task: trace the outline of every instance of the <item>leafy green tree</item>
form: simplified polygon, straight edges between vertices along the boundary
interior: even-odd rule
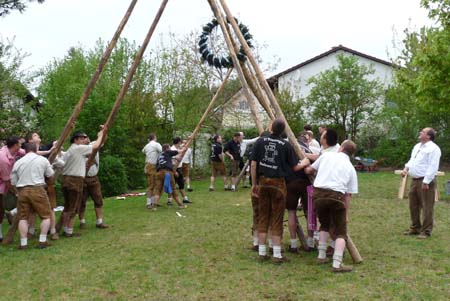
[[[353,56],[348,56],[340,54],[337,58],[339,65],[323,72],[309,80],[308,84],[313,86],[309,95],[306,99],[306,106],[312,108],[312,119],[321,123],[336,124],[341,137],[346,137],[349,133],[352,139],[356,138],[359,129],[380,106],[383,102],[381,99],[383,92],[382,84],[377,80],[370,80],[367,78],[375,72],[372,66],[360,65],[357,58]]]
[[[26,9],[27,5],[27,2],[31,2],[36,1],[34,0],[30,0],[26,1],[22,0],[0,0],[0,17],[8,14],[13,10],[17,10],[22,13]],[[38,3],[42,3],[46,0],[36,0]]]
[[[38,108],[38,104],[29,91],[26,85],[30,84],[33,76],[22,71],[21,66],[25,55],[21,53],[14,46],[13,41],[5,41],[0,40],[0,140],[12,135],[23,135],[35,125],[35,119],[33,113]]]

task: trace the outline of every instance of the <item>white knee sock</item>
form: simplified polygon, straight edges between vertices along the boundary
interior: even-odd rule
[[[339,268],[341,266],[343,259],[343,251],[335,250],[333,256],[333,268]]]
[[[23,246],[27,246],[27,238],[21,238],[20,241],[20,245]]]
[[[291,248],[296,248],[298,247],[297,240],[298,239],[290,239],[290,242]]]
[[[321,259],[325,259],[326,257],[326,252],[328,244],[325,242],[320,242],[319,240],[318,251],[319,251],[318,258]]]
[[[35,233],[35,228],[33,227],[29,227],[28,233],[31,233],[29,234],[34,235]]]
[[[259,249],[259,255],[261,256],[265,256],[267,255],[266,246],[267,245],[259,245],[258,251]]]
[[[45,242],[46,242],[47,238],[47,235],[42,235],[42,233],[39,237],[39,241],[40,243]]]
[[[0,222],[0,238],[3,238],[2,231],[2,225]]]
[[[273,257],[278,258],[282,258],[281,251],[281,246],[273,246]]]
[[[313,237],[308,237],[307,239],[307,243],[308,247],[313,248],[314,248],[314,241]]]

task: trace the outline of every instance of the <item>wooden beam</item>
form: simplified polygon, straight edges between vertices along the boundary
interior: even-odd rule
[[[101,145],[103,145],[107,138],[107,134],[115,119],[115,117],[120,107],[124,97],[128,90],[134,75],[149,43],[152,36],[168,2],[168,0],[163,0],[155,17],[138,52],[130,69],[128,73],[124,83],[116,99],[113,107],[108,118],[103,126],[103,132],[104,132]],[[93,163],[95,159],[98,149],[94,149],[90,155],[87,162],[87,166],[86,170],[89,170],[89,168]]]
[[[50,163],[53,163],[57,155],[60,151],[62,146],[66,140],[69,136],[75,125],[75,123],[83,107],[101,75],[106,64],[112,52],[115,47],[120,36],[138,0],[132,0],[127,10],[114,35],[103,55],[95,72],[90,80],[81,97],[71,116],[64,127],[63,131],[58,139],[54,149],[50,155],[49,158]]]
[[[189,146],[195,138],[209,114],[212,110],[214,107],[215,102],[216,102],[223,90],[233,70],[234,69],[230,68],[227,73],[223,81],[216,92],[206,110],[202,116],[200,120],[191,134],[188,138],[183,149],[185,150],[180,153],[180,157],[183,157],[187,150]]]

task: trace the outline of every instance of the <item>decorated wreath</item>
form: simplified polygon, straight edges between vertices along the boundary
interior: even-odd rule
[[[233,67],[233,62],[231,57],[229,54],[227,57],[216,54],[210,47],[211,43],[211,36],[214,28],[219,25],[218,20],[214,19],[208,23],[202,28],[203,32],[200,36],[199,44],[199,51],[202,56],[202,60],[206,62],[211,66],[218,68],[229,68]],[[246,42],[249,47],[254,48],[251,42],[252,36],[249,32],[248,27],[241,23],[235,18],[241,32]],[[241,46],[237,56],[240,61],[245,61],[247,58],[244,50],[242,46]]]

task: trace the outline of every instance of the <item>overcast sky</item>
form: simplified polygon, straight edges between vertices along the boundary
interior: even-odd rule
[[[274,55],[281,59],[277,69],[270,74],[266,74],[267,77],[304,61],[340,44],[358,51],[386,60],[395,53],[392,46],[394,28],[401,35],[404,27],[418,28],[432,23],[427,18],[427,12],[419,6],[420,0],[313,0],[228,0],[227,3],[234,15],[250,28],[252,34],[259,43],[265,43],[269,46],[262,55],[264,60],[272,60]],[[3,40],[15,37],[15,46],[30,55],[25,62],[26,67],[36,70],[45,65],[54,58],[62,58],[71,46],[80,45],[91,48],[99,37],[109,41],[115,31],[131,0],[46,0],[44,4],[31,3],[24,13],[13,12],[0,20],[0,34]],[[149,46],[155,47],[159,36],[170,31],[182,35],[200,28],[213,18],[207,0],[170,0]],[[161,2],[157,0],[140,0],[122,36],[141,44]]]

